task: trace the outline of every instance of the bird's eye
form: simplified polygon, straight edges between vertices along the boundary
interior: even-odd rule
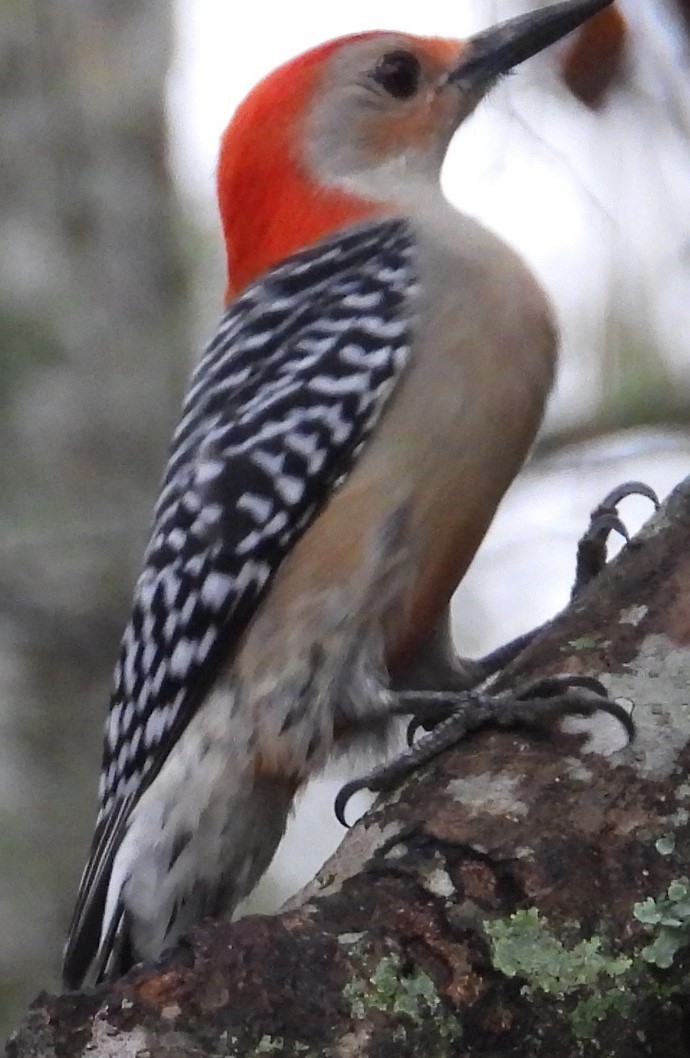
[[[372,78],[396,99],[409,99],[415,94],[419,86],[421,75],[421,67],[418,59],[410,52],[403,50],[395,50],[382,56],[372,71]]]

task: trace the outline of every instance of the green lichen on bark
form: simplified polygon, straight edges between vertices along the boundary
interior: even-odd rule
[[[633,912],[636,919],[654,932],[654,937],[650,943],[642,949],[641,955],[647,962],[663,969],[669,968],[673,963],[676,954],[690,943],[690,881],[685,875],[670,883],[664,896],[658,898],[650,897],[634,905]]]
[[[603,645],[605,641],[604,637],[601,633],[593,632],[568,641],[561,649],[564,652],[571,650],[582,651],[591,650]]]
[[[606,953],[601,938],[593,937],[567,947],[551,931],[536,909],[519,910],[509,917],[485,922],[484,929],[491,944],[493,965],[507,977],[519,977],[524,979],[523,993],[530,996],[540,991],[560,1001],[572,996],[577,1001],[568,1014],[574,1035],[579,1038],[591,1035],[597,1024],[612,1015],[627,1016],[633,999],[620,987],[633,967],[633,960],[627,957]]]
[[[458,1021],[444,1013],[443,1002],[431,977],[418,968],[407,971],[397,953],[390,953],[379,960],[368,972],[356,977],[346,985],[343,991],[344,998],[349,1002],[352,1016],[357,1022],[366,1019],[373,1010],[409,1019],[411,1029],[423,1029],[431,1015],[436,1031],[441,1038],[459,1038],[462,1030]]]

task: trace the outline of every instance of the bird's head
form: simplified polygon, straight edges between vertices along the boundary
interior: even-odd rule
[[[568,0],[510,20],[462,41],[419,37],[395,32],[373,32],[341,38],[313,49],[271,72],[243,101],[223,136],[218,172],[218,192],[228,254],[231,293],[235,293],[277,261],[342,226],[372,216],[405,209],[412,197],[434,189],[448,145],[456,130],[500,76],[559,39],[606,6],[612,0]]]

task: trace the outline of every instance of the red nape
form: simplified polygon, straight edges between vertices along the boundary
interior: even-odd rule
[[[307,170],[299,149],[305,117],[322,75],[324,60],[345,42],[365,38],[375,34],[360,34],[328,42],[281,66],[256,86],[239,107],[222,138],[217,177],[218,198],[226,246],[229,282],[227,302],[278,261],[314,242],[342,226],[381,212],[383,206],[319,184]]]

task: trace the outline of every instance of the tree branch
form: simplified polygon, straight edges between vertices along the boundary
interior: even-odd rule
[[[125,1056],[368,1055],[550,1056],[687,1056],[690,1045],[690,1007],[687,982],[690,969],[690,781],[690,477],[632,543],[502,678],[502,684],[557,672],[588,673],[600,677],[614,697],[632,700],[638,735],[633,745],[612,753],[619,727],[603,716],[594,736],[570,732],[485,731],[462,743],[375,806],[346,837],[337,853],[281,915],[203,926],[155,969],[140,969],[113,986],[89,993],[40,998],[8,1046],[9,1058],[49,1055]]]

